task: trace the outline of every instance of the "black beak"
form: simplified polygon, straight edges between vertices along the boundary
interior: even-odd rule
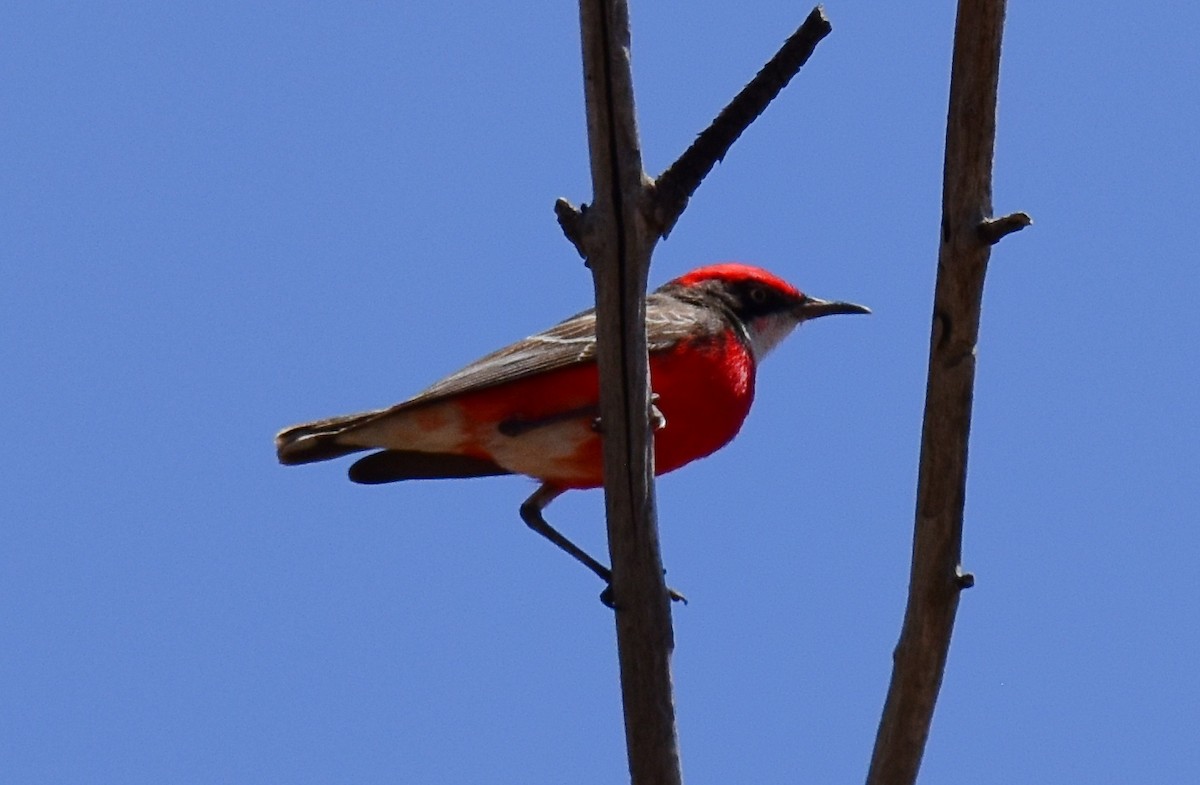
[[[802,321],[835,314],[871,314],[870,309],[864,306],[848,302],[834,301],[828,301],[809,296],[805,296],[795,307],[794,312],[798,319]]]

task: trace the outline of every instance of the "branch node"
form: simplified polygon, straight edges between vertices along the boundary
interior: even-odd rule
[[[963,571],[960,566],[957,571],[956,578],[956,586],[961,590],[972,588],[975,584],[975,577],[973,573]]]
[[[577,208],[566,199],[559,197],[554,204],[554,211],[561,229],[566,237],[572,244],[581,258],[587,258],[584,246],[584,220],[588,205],[584,204]]]
[[[997,218],[984,219],[979,225],[977,230],[981,239],[990,245],[995,245],[1004,237],[1031,225],[1032,220],[1029,215],[1023,212],[1016,212]]]

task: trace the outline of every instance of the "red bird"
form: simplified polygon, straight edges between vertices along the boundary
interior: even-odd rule
[[[599,487],[603,484],[600,434],[597,429],[599,385],[595,353],[595,313],[588,309],[549,329],[487,355],[409,399],[389,408],[312,422],[282,430],[275,439],[279,461],[290,465],[326,460],[365,450],[379,450],[353,463],[348,474],[355,483],[376,484],[403,480],[524,474],[541,481],[540,487],[520,508],[522,519],[609,583],[610,571],[550,526],[541,515],[545,506],[567,489]],[[665,284],[646,298],[646,318],[651,384],[660,418],[654,442],[656,474],[672,471],[722,448],[738,433],[754,398],[756,365],[802,321],[832,314],[871,313],[865,306],[812,298],[764,269],[733,263],[704,266]]]

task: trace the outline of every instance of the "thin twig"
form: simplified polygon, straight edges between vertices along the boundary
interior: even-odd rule
[[[982,221],[979,227],[981,239],[990,245],[994,245],[1006,236],[1029,226],[1032,222],[1031,216],[1023,212],[1016,212],[1002,217]]]
[[[960,567],[969,432],[982,292],[992,242],[984,237],[990,230],[992,166],[995,134],[995,113],[1005,0],[960,0],[955,31],[946,142],[941,232],[920,463],[909,596],[890,683],[868,775],[868,785],[906,785],[916,780],[947,658],[960,591],[974,582]],[[1010,230],[1020,229],[1020,218],[998,222]]]
[[[558,222],[565,236],[572,244],[581,257],[586,258],[586,251],[584,241],[584,217],[586,209],[586,204],[581,208],[575,208],[566,198],[560,198],[555,201],[554,210]]]
[[[804,22],[757,74],[718,115],[683,154],[661,174],[655,185],[654,222],[664,238],[669,234],[702,180],[726,154],[732,145],[789,82],[807,61],[820,41],[833,30],[819,5],[809,15]]]

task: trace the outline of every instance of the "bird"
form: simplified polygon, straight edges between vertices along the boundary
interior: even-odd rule
[[[380,484],[406,480],[525,475],[539,481],[538,489],[518,508],[522,521],[596,574],[608,586],[600,598],[611,597],[611,571],[551,526],[542,511],[565,491],[601,487],[603,481],[595,309],[587,309],[550,328],[488,354],[406,400],[386,408],[303,423],[282,430],[274,437],[278,460],[285,465],[307,464],[372,450],[349,467],[349,479],[360,484]],[[754,400],[757,365],[802,322],[833,314],[870,314],[867,306],[812,297],[766,269],[735,261],[702,266],[670,281],[645,297],[645,313],[653,409],[655,474],[665,474],[711,454],[729,443],[740,430]]]

